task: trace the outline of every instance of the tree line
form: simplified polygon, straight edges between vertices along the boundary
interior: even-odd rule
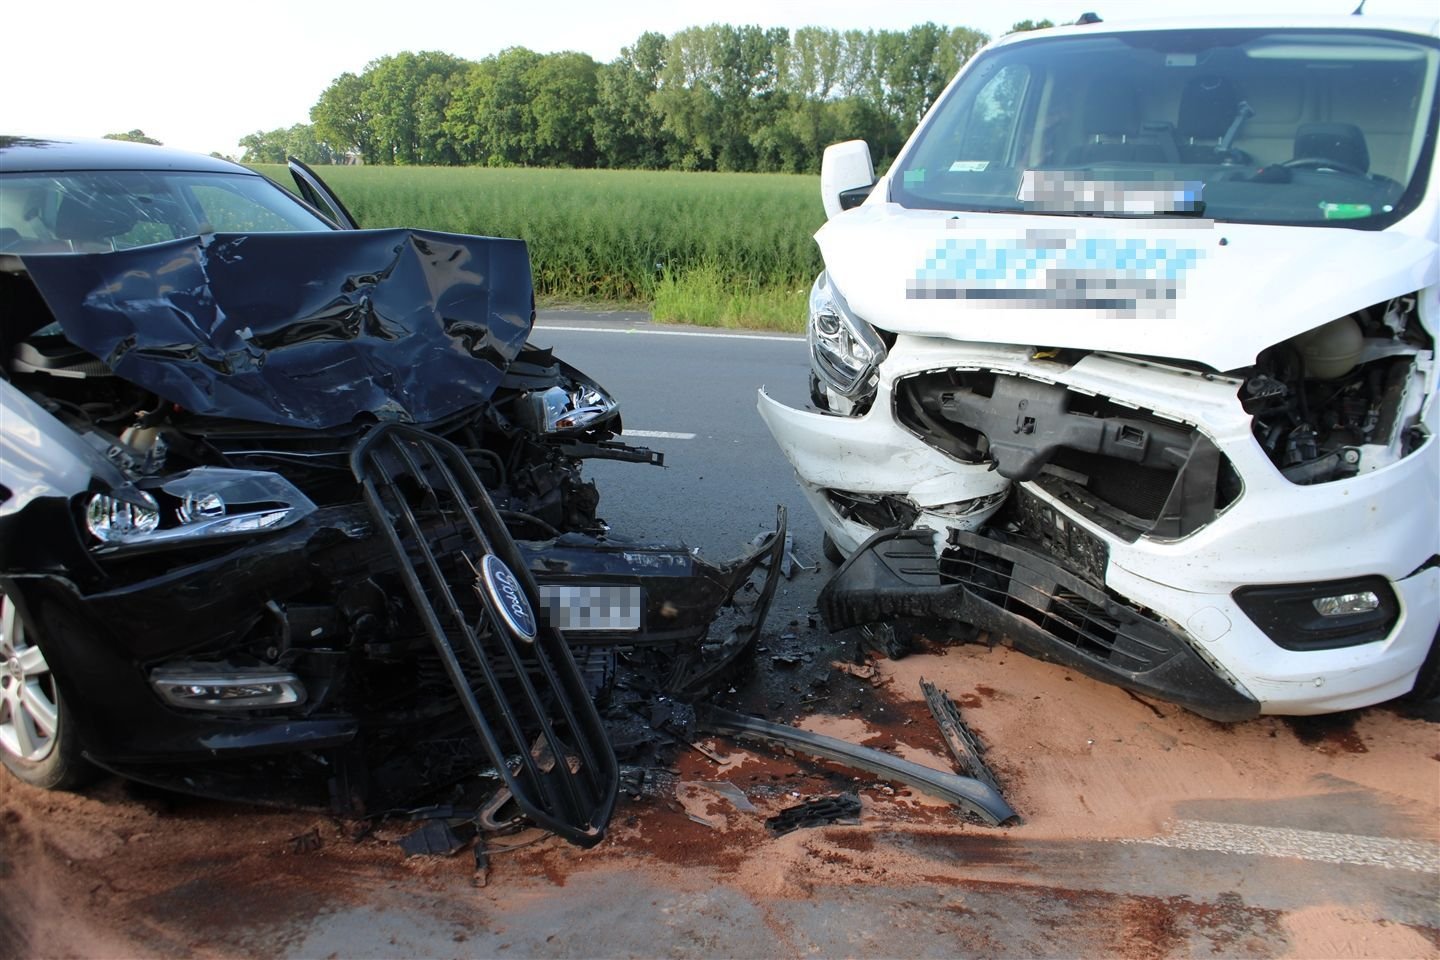
[[[310,112],[310,122],[241,138],[245,162],[282,162],[290,155],[312,163],[359,161],[369,164],[544,166],[737,171],[816,172],[824,146],[850,137],[868,139],[878,163],[888,162],[952,76],[989,38],[977,30],[924,23],[904,31],[765,28],[717,24],[688,28],[669,36],[647,31],[608,64],[576,52],[542,54],[517,46],[475,62],[436,51],[404,52],[371,61],[360,74],[344,72],[325,89]],[[1024,21],[1016,30],[1051,25]]]

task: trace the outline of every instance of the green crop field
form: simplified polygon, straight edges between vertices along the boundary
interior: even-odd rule
[[[529,246],[537,294],[548,302],[640,302],[652,306],[656,319],[801,331],[804,325],[806,293],[822,265],[811,234],[824,222],[816,176],[502,168],[327,166],[318,170],[364,227],[417,227],[452,232],[525,238]],[[284,167],[263,165],[256,168],[286,186],[293,185]]]

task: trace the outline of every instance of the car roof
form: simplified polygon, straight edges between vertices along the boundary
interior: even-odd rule
[[[231,161],[161,146],[104,139],[57,139],[0,135],[0,173],[112,170],[163,170],[259,175]]]

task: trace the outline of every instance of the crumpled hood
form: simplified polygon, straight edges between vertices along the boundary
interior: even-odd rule
[[[1164,220],[916,211],[885,203],[868,203],[827,223],[816,235],[832,281],[858,316],[889,331],[970,341],[1087,349],[1197,361],[1222,371],[1250,365],[1261,350],[1340,316],[1436,283],[1440,273],[1436,243],[1405,234],[1326,227],[1287,227],[1177,219]]]
[[[115,373],[194,413],[320,430],[343,425],[366,413],[381,419],[432,422],[489,398],[531,331],[532,289],[527,248],[523,241],[404,230],[369,230],[314,233],[220,234],[102,254],[26,256],[23,264],[68,339],[106,362]]]

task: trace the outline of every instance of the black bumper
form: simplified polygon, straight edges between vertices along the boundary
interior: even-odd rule
[[[959,621],[981,627],[1034,657],[1066,665],[1096,679],[1177,704],[1208,718],[1229,723],[1257,717],[1260,704],[1219,676],[1180,633],[1073,574],[1025,540],[1003,542],[960,531],[937,560],[929,530],[894,530],[878,532],[848,559],[819,595],[819,608],[831,630],[895,618]]]

